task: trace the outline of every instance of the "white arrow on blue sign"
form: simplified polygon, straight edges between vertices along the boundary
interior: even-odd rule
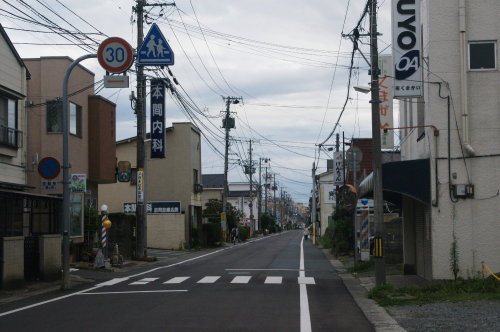
[[[174,65],[174,54],[167,41],[160,30],[158,26],[154,23],[145,38],[142,44],[137,53],[137,65],[150,65],[155,66],[170,65]]]

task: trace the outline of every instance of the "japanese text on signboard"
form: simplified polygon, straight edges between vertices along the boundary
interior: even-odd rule
[[[164,96],[165,94],[165,88],[162,80],[151,80],[151,119],[150,123],[151,141],[151,158],[165,158],[165,116],[164,112],[165,100]]]

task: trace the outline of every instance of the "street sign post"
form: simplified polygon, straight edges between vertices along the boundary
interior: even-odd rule
[[[97,54],[98,60],[100,64],[107,72],[114,73],[120,73],[124,72],[130,68],[133,63],[134,59],[133,48],[128,42],[121,38],[117,37],[110,37],[103,41],[99,46]]]
[[[167,41],[157,25],[154,22],[137,53],[137,64],[143,66],[151,65],[151,66],[174,65],[174,54]]]
[[[45,179],[50,180],[55,178],[59,175],[60,171],[60,164],[57,159],[56,159],[52,157],[45,157],[39,162],[38,167],[38,174]]]

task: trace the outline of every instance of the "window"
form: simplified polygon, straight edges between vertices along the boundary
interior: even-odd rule
[[[469,70],[496,70],[496,43],[491,41],[487,42],[484,41],[480,42],[469,42]]]
[[[18,141],[17,136],[18,132],[17,127],[17,100],[12,99],[4,96],[0,96],[0,143],[6,145],[18,147]]]
[[[81,137],[81,106],[72,103],[71,102],[69,106],[70,108],[70,134],[77,135],[75,136]]]
[[[62,101],[58,100],[56,101],[51,101],[47,102],[47,132],[52,133],[63,133],[63,120],[62,105]],[[82,137],[81,128],[81,106],[75,104],[71,102],[69,104],[69,130],[70,134],[80,137]]]

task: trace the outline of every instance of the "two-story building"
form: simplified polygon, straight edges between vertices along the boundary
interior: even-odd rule
[[[166,153],[166,158],[149,158],[151,139],[146,139],[145,144],[146,157],[144,173],[145,179],[145,196],[149,206],[146,225],[147,246],[151,248],[176,249],[190,246],[192,242],[193,229],[200,227],[202,222],[202,206],[201,193],[203,189],[201,182],[201,141],[200,130],[191,123],[173,123],[172,127],[165,129]],[[119,212],[135,214],[136,190],[136,165],[137,149],[136,136],[116,142],[116,154],[117,162],[130,162],[133,171],[130,181],[99,185],[99,206],[106,204],[110,213]]]

